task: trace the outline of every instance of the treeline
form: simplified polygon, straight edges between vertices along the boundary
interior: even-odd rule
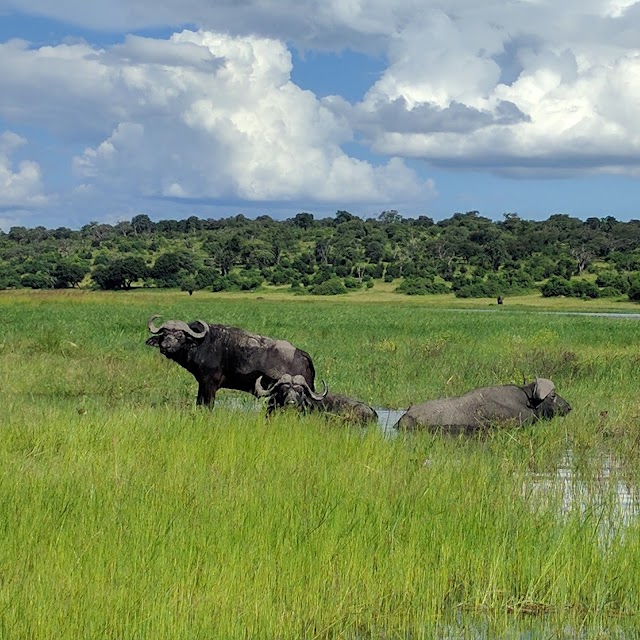
[[[610,216],[583,221],[560,213],[544,221],[529,221],[509,212],[497,223],[471,210],[437,222],[428,217],[405,218],[393,210],[383,212],[376,218],[363,219],[346,211],[338,211],[334,217],[318,219],[306,211],[281,222],[264,215],[252,220],[240,215],[222,219],[151,220],[145,213],[114,225],[92,222],[78,230],[14,227],[0,234],[0,288],[63,288],[83,286],[114,291],[139,286],[196,290],[253,290],[264,285],[288,286],[297,291],[328,295],[373,285],[376,279],[396,283],[396,291],[410,295],[451,292],[460,297],[492,297],[540,290],[543,295],[590,297],[627,295],[634,300],[640,299],[640,221],[621,222]]]

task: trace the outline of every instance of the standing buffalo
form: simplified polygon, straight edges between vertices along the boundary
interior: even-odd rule
[[[324,382],[324,390],[322,394],[315,393],[307,383],[303,376],[286,374],[265,389],[262,385],[262,378],[257,378],[255,385],[255,394],[259,397],[268,397],[267,416],[277,409],[290,407],[302,412],[311,411],[320,411],[339,416],[351,421],[364,424],[373,421],[377,421],[378,417],[374,409],[363,403],[343,395],[328,394],[328,388]]]
[[[249,333],[240,328],[218,324],[209,324],[200,320],[189,323],[171,320],[158,327],[154,326],[154,320],[161,316],[155,315],[148,320],[148,329],[153,334],[146,342],[147,346],[158,347],[163,355],[177,363],[193,374],[198,382],[197,405],[214,405],[216,392],[220,387],[248,392],[255,395],[255,383],[258,378],[264,378],[270,385],[286,374],[299,375],[312,390],[314,386],[315,370],[310,356],[286,341]]]
[[[476,389],[458,397],[438,399],[411,406],[395,425],[396,429],[409,430],[421,428],[429,428],[435,431],[460,432],[471,432],[500,421],[515,421],[519,424],[533,422],[539,419],[548,419],[558,415],[566,415],[571,409],[569,403],[556,394],[554,382],[543,378],[537,378],[534,382],[521,386],[515,385],[495,386]]]

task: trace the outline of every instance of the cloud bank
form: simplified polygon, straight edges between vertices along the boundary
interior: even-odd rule
[[[0,44],[0,117],[13,131],[21,127],[43,132],[71,150],[68,161],[75,193],[175,200],[293,203],[423,203],[438,196],[434,182],[416,171],[416,166],[468,169],[521,178],[609,173],[638,176],[640,84],[640,4],[631,0],[573,0],[553,5],[535,0],[489,2],[417,0],[304,1],[246,0],[242,2],[189,0],[185,3],[116,0],[99,7],[76,1],[3,0],[0,10],[43,16],[88,28],[123,32],[120,43],[101,48],[83,40],[34,45],[19,39]],[[304,51],[339,51],[345,48],[384,56],[386,66],[360,101],[352,104],[339,95],[319,97],[293,83],[291,46]],[[38,159],[12,163],[17,143],[5,136],[5,151],[0,147],[0,207],[33,207],[45,204],[46,163]],[[132,29],[175,28],[169,38],[130,35]]]

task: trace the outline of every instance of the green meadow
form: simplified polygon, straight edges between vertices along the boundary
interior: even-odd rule
[[[631,638],[640,624],[640,398],[638,391],[640,319],[570,315],[556,311],[635,311],[630,303],[547,300],[532,296],[508,299],[502,308],[487,300],[461,301],[449,296],[411,298],[376,289],[328,300],[271,291],[263,294],[188,294],[147,290],[117,293],[79,292],[0,292],[0,638],[29,640],[95,638],[131,639],[336,638]],[[196,386],[193,376],[145,345],[147,318],[155,312],[166,318],[234,324],[259,333],[287,339],[313,356],[318,380],[378,408],[397,409],[431,398],[462,393],[474,387],[549,377],[574,409],[567,417],[519,429],[498,428],[479,436],[390,435],[375,427],[361,429],[317,416],[279,415],[266,422],[263,404],[247,395],[222,389],[213,412],[195,408]]]

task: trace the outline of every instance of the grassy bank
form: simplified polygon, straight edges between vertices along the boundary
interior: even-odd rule
[[[477,637],[483,628],[505,637],[521,626],[540,626],[559,633],[633,629],[640,621],[640,531],[636,517],[621,510],[618,494],[621,485],[637,491],[640,478],[638,404],[635,381],[639,324],[631,320],[542,314],[507,308],[488,313],[447,309],[445,301],[353,304],[315,300],[134,292],[122,295],[79,292],[41,295],[2,294],[3,335],[0,344],[0,527],[0,636],[8,638],[345,638],[434,637],[435,627],[448,628],[455,637]],[[195,410],[194,378],[144,345],[147,317],[155,311],[169,317],[231,323],[294,342],[312,355],[319,375],[332,387],[379,407],[397,408],[432,397],[462,392],[474,386],[512,382],[538,375],[550,377],[575,409],[567,418],[516,431],[496,431],[484,438],[452,439],[429,436],[388,438],[376,429],[347,428],[312,417],[280,416],[267,424],[250,397],[223,391],[213,412]],[[573,485],[592,489],[571,503],[554,479],[557,469],[569,463]],[[246,404],[247,409],[231,406],[231,397]]]

